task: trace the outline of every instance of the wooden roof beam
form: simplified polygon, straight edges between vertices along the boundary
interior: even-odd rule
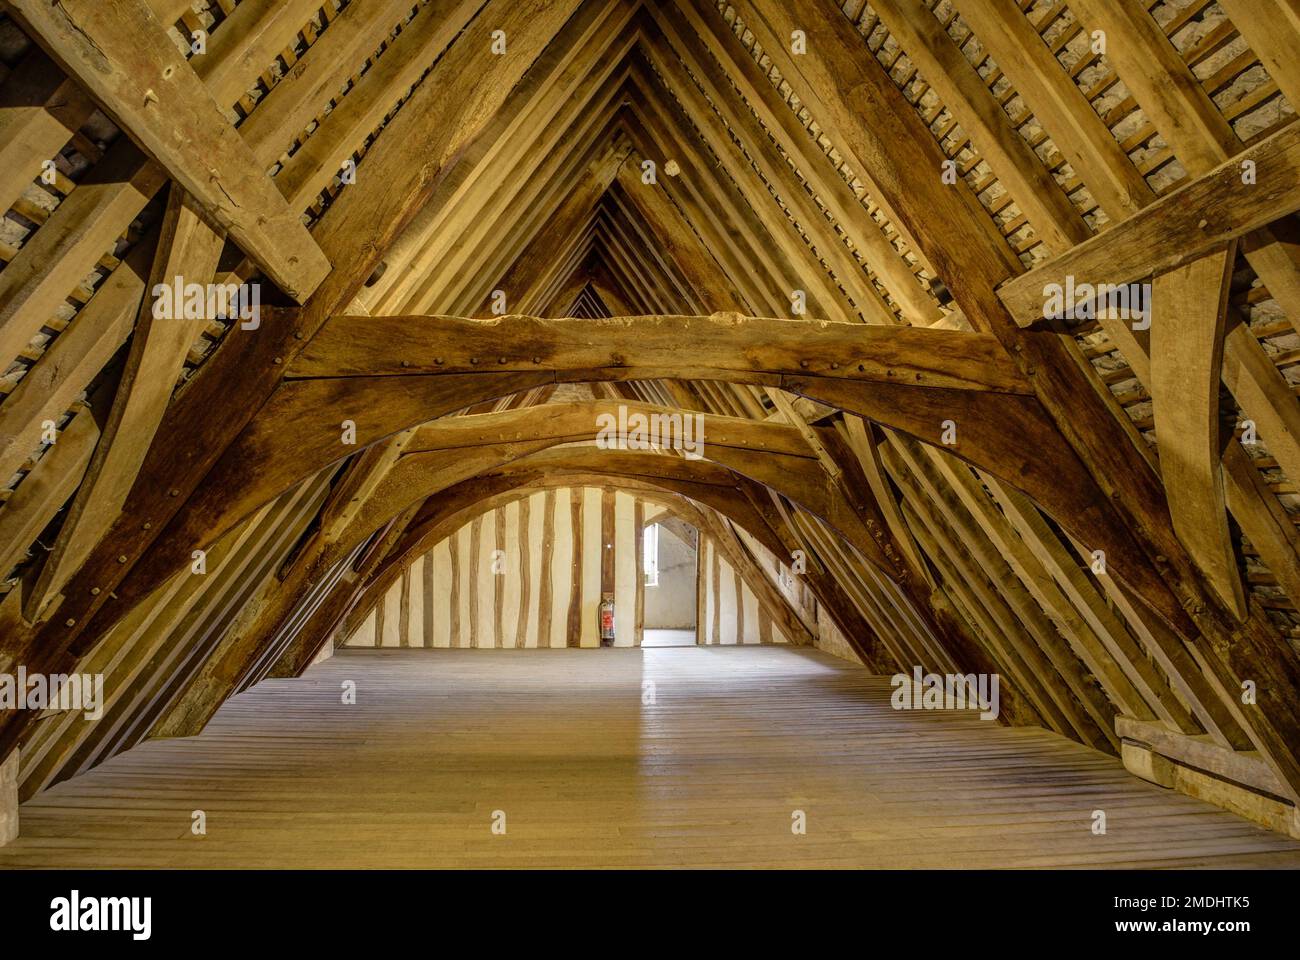
[[[492,286],[513,264],[593,164],[600,165],[624,148],[618,141],[617,102],[621,77],[615,72],[587,96],[575,96],[571,106],[509,165],[502,160],[502,175],[483,182],[483,189],[469,192],[458,205],[443,236],[433,239],[420,258],[422,274],[412,277],[413,282],[393,291],[409,309],[434,311],[453,308],[467,312],[477,312]],[[599,194],[590,197],[587,211],[574,211],[572,216],[594,217]],[[507,290],[508,303],[517,307],[521,290]],[[588,224],[584,223],[563,241],[570,246]],[[531,275],[530,283],[545,284],[548,278]]]
[[[642,184],[639,175],[641,155],[635,152],[618,174],[616,190],[610,191],[617,203],[643,224],[657,246],[681,274],[689,292],[689,298],[703,310],[735,309],[741,302],[738,295],[727,296],[732,283],[661,187]]]
[[[597,438],[601,414],[618,415],[620,406],[631,413],[683,416],[682,411],[652,406],[600,401],[526,408],[498,413],[439,419],[420,428],[406,446],[403,455],[358,511],[354,520],[336,539],[330,558],[351,547],[414,501],[434,494],[448,486],[540,454],[557,445],[581,441],[592,442]],[[860,551],[892,577],[900,573],[879,548],[862,519],[862,513],[834,486],[825,482],[796,430],[778,425],[709,415],[705,422],[714,439],[704,441],[705,462],[712,471],[721,466],[783,490],[785,496],[803,503],[854,542]],[[576,456],[583,449],[598,456],[608,454],[611,461],[644,471],[647,460],[614,456],[609,451],[588,447],[565,450],[565,456]],[[693,468],[654,464],[659,469],[687,470]],[[673,463],[680,458],[663,457]]]
[[[1028,218],[1038,237],[1054,250],[1066,249],[1087,239],[1091,234],[1081,215],[1029,144],[1025,141],[983,79],[930,10],[913,0],[878,0],[873,5],[891,34],[921,71],[926,80],[964,129]]]
[[[1169,589],[1170,577],[1155,570],[1154,556],[1180,557],[1187,572],[1186,558],[1172,531],[1159,482],[1146,459],[1145,448],[1131,423],[1069,340],[1050,334],[1022,336],[994,292],[998,285],[1021,270],[1019,262],[971,190],[961,183],[945,186],[937,175],[945,158],[933,136],[844,16],[828,16],[818,0],[796,0],[763,10],[769,36],[788,37],[794,29],[805,29],[815,56],[792,57],[782,45],[766,46],[802,99],[820,109],[819,122],[854,154],[892,196],[893,206],[905,218],[974,327],[994,333],[1031,379],[1052,420],[1103,487],[1112,494],[1098,513],[1111,513],[1112,536],[1120,542],[1138,533],[1147,556],[1144,597],[1188,633],[1195,633],[1181,604]],[[742,12],[753,5],[741,1]]]
[[[247,92],[251,78],[261,74],[295,38],[321,6],[318,0],[256,0],[240,4],[218,23],[207,38],[206,53],[194,57],[190,63],[221,109],[227,111]],[[193,9],[193,3],[182,0],[146,0],[164,29],[175,23],[184,11]]]
[[[272,87],[240,126],[240,133],[254,146],[254,155],[259,169],[269,169],[303,134],[307,127],[347,85],[349,77],[357,72],[412,9],[407,0],[373,0],[368,3],[343,8],[288,72]],[[416,16],[443,14],[454,22],[455,11],[421,9]],[[385,50],[378,63],[391,51]]]
[[[999,664],[996,672],[1009,677],[1017,690],[1028,699],[1045,727],[1089,745],[1105,743],[1105,736],[1074,702],[1071,694],[1065,687],[1044,682],[1053,674],[1045,658],[1008,608],[948,530],[941,525],[924,494],[903,472],[894,475],[904,495],[903,511],[923,548],[932,559],[955,603],[983,639],[986,648]]]
[[[52,160],[92,114],[95,105],[75,81],[71,79],[37,47],[33,47],[15,66],[10,77],[0,88],[0,211],[8,211],[27,186],[39,176],[45,160]]]
[[[7,481],[39,444],[44,420],[58,421],[129,336],[144,292],[157,237],[155,233],[142,239],[99,285],[93,297],[0,404],[0,482]]]
[[[164,180],[162,170],[124,137],[109,153],[112,163],[100,162],[61,205],[42,231],[27,245],[24,260],[40,265],[39,271],[26,276],[22,269],[9,271],[9,282],[23,280],[23,287],[12,299],[0,294],[10,308],[23,311],[24,323],[6,332],[17,341],[30,336],[41,319],[92,267],[94,261],[122,232]],[[268,9],[259,3],[241,4],[238,14],[222,21],[211,37],[207,53],[190,61],[216,101],[227,102],[244,89],[294,36],[310,13],[301,2]],[[176,8],[189,6],[176,0],[150,0],[150,4],[164,25],[177,19]],[[312,142],[319,143],[343,111],[335,111]],[[250,277],[256,268],[247,260],[236,272],[236,282]],[[70,237],[76,245],[65,248],[49,246],[63,242]],[[304,150],[295,155],[294,163],[304,162]],[[326,172],[331,178],[338,171],[336,166]],[[305,204],[289,203],[292,208],[301,209]],[[266,61],[258,59],[270,48]]]
[[[624,203],[621,197],[610,191],[605,196],[602,205],[602,212],[612,234],[616,234],[619,241],[626,250],[638,252],[643,262],[648,263],[671,302],[675,304],[689,304],[689,312],[697,313],[705,311],[695,300],[690,286],[683,277],[681,269],[668,252],[659,246],[648,225]],[[641,169],[634,151],[619,170]]]
[[[721,68],[711,57],[696,34],[660,6],[659,16],[678,28],[671,39],[695,76],[688,75],[655,21],[645,28],[644,48],[652,62],[687,106],[688,112],[718,156],[735,162],[727,164],[752,206],[771,225],[775,238],[790,242],[792,263],[803,263],[805,272],[822,278],[826,268],[814,258],[762,180],[766,180],[789,207],[839,281],[849,291],[857,310],[867,322],[896,323],[894,314],[802,183],[797,182],[786,160],[756,118],[740,100]],[[731,136],[740,137],[749,156],[742,155]],[[834,289],[829,302],[836,304],[843,302],[843,295]]]
[[[953,4],[1000,69],[1009,79],[1043,128],[1052,136],[1052,142],[1086,184],[1090,192],[1112,221],[1127,219],[1156,196],[1076,83],[1071,78],[1016,0],[953,0]]]
[[[1133,681],[1149,692],[1148,701],[1154,705],[1164,695],[1155,681],[1145,679],[1153,661],[1189,706],[1204,728],[1225,746],[1249,747],[1249,743],[1219,696],[1206,681],[1184,645],[1146,606],[1134,606],[1106,573],[1091,577],[1080,568],[1079,559],[1090,565],[1096,561],[1088,552],[1068,550],[1037,508],[1026,497],[985,472],[979,476],[1005,516],[1098,635],[1116,650],[1117,659],[1140,675]],[[1126,640],[1126,624],[1145,649],[1135,651]]]
[[[618,68],[621,46],[631,42],[627,27],[596,62],[594,83],[574,89],[559,113],[513,156],[498,158],[499,174],[475,182],[437,222],[444,226],[419,252],[417,266],[406,267],[395,259],[393,265],[409,273],[406,281],[391,288],[381,303],[404,303],[403,310],[474,312],[486,294],[490,283],[499,279],[559,204],[583,170],[601,154],[612,150],[617,134],[618,97],[623,74]],[[518,304],[518,290],[508,294],[511,303]],[[560,96],[547,90],[546,97]]]
[[[292,381],[243,439],[224,455],[180,523],[169,530],[166,545],[158,544],[148,579],[139,580],[134,590],[145,590],[150,582],[187,558],[195,543],[224,527],[297,478],[340,458],[338,423],[344,418],[354,419],[361,447],[404,427],[420,423],[489,396],[513,393],[530,385],[555,382],[555,371],[534,372],[350,378],[337,384],[344,391],[329,401],[333,381]],[[1006,439],[1006,424],[1024,414],[1015,395],[959,390],[970,397],[998,398],[986,419],[999,425],[987,455],[993,460],[1007,452],[1024,460],[1024,438]],[[916,396],[885,388],[884,396],[859,412],[901,423],[913,431],[923,431],[930,415],[918,413]],[[1078,506],[1078,497],[1088,495],[1086,477],[1077,484],[1065,484],[1053,474],[1050,488],[1034,489],[1035,494],[1057,504],[1056,512],[1068,514],[1067,521],[1077,525],[1088,512]],[[1000,464],[1003,471],[1023,481],[1037,470],[1032,463]],[[267,446],[267,426],[292,424],[296,437],[281,435]],[[588,382],[594,375],[585,365],[564,377]],[[234,485],[221,478],[236,467],[245,481]],[[619,375],[645,379],[659,374],[623,369]],[[736,373],[723,370],[705,378],[736,380]],[[247,484],[249,462],[257,461],[256,483]],[[968,452],[977,452],[978,437],[967,439]],[[941,390],[947,404],[952,402],[954,391]],[[1003,399],[1014,402],[1010,412],[1002,406]],[[1122,558],[1123,548],[1115,547],[1112,555]],[[851,327],[860,331],[873,329],[859,324]],[[588,325],[602,321],[571,321]]]
[[[810,516],[791,503],[788,507],[787,521],[800,538],[806,561],[809,555],[815,556],[831,578],[839,582],[852,603],[871,625],[879,646],[888,651],[888,660],[900,666],[917,663],[932,663],[946,665],[943,660],[933,660],[923,649],[916,634],[902,620],[896,607],[882,592],[866,570],[866,564],[859,565],[852,554],[843,550],[835,537],[829,535],[817,518]]]
[[[923,490],[1000,597],[1037,646],[1042,663],[1062,680],[1115,749],[1119,746],[1113,732],[1115,713],[1131,707],[1146,717],[1154,716],[1143,700],[1109,657],[1088,648],[1081,638],[1077,618],[1048,619],[1047,611],[1060,618],[1063,611],[1073,614],[1066,600],[1041,590],[1041,583],[1030,588],[1019,579],[1017,566],[1026,560],[1026,553],[1005,552],[1002,548],[1013,543],[1003,527],[986,523],[992,516],[986,512],[971,512],[963,503],[959,492],[943,482],[933,463],[921,458],[914,445],[890,434],[888,440],[918,486]],[[1081,659],[1090,672],[1099,672],[1098,687],[1082,668]]]
[[[509,310],[531,311],[537,308],[550,278],[547,266],[556,266],[556,251],[577,232],[576,227],[589,215],[614,179],[630,148],[626,145],[611,143],[594,157],[566,197],[544,222],[544,228],[529,241],[505,274],[492,285],[492,291],[500,290],[505,293]],[[492,293],[479,289],[480,298],[489,299]]]
[[[96,452],[25,607],[26,619],[34,621],[109,527],[126,498],[178,380],[188,352],[208,321],[154,316],[155,298],[150,294],[142,297],[124,370]],[[158,285],[171,286],[177,278],[203,285],[213,280],[225,240],[224,232],[212,225],[184,189],[173,185],[160,229],[160,236],[147,287],[151,291]]]
[[[415,16],[362,76],[320,121],[311,134],[288,159],[279,159],[282,164],[274,180],[293,210],[305,209],[338,174],[346,160],[351,156],[466,26],[481,6],[481,0],[434,0],[418,8]],[[272,155],[272,138],[281,128],[281,124],[265,128],[267,147],[255,147],[260,156]],[[265,103],[259,103],[250,120],[269,112]],[[254,4],[243,2],[232,12],[230,20]],[[346,22],[335,22],[325,34],[348,27]],[[313,102],[317,113],[325,107],[323,99]],[[355,60],[344,64],[351,70],[358,68]],[[306,5],[319,5],[319,0],[306,0]],[[317,56],[317,45],[308,54]]]
[[[27,478],[0,508],[0,576],[6,576],[23,557],[27,549],[76,489],[88,465],[102,429],[89,407],[81,407],[74,415],[45,454],[35,463]],[[21,661],[0,649],[0,666],[12,659],[15,664]]]
[[[932,589],[937,586],[930,570],[918,548],[914,536],[903,517],[884,470],[877,437],[867,423],[855,415],[845,414],[838,425],[844,433],[847,443],[858,460],[881,512],[893,535],[895,542],[914,572],[926,581]]]
[[[999,285],[998,295],[1019,326],[1028,327],[1043,320],[1048,285],[1066,286],[1068,276],[1080,283],[1121,285],[1137,281],[1203,257],[1222,245],[1300,209],[1300,123],[1290,125],[1150,204],[1129,219]],[[1244,162],[1254,162],[1257,182],[1248,186],[1241,181]]]
[[[1155,200],[1155,195],[1072,79],[1060,66],[1028,20],[1010,0],[989,0],[979,3],[958,3],[966,20],[1016,84],[1042,124],[1059,135],[1058,144],[1114,224],[1121,223]],[[1300,475],[1300,455],[1294,439],[1300,432],[1296,409],[1285,384],[1244,325],[1235,324],[1224,343],[1225,377],[1247,416],[1256,420],[1287,475]],[[1292,602],[1300,604],[1300,577],[1294,526],[1276,516],[1276,499],[1258,484],[1258,471],[1234,437],[1224,446],[1224,478],[1229,508]],[[1129,320],[1102,312],[1099,319],[1107,334],[1119,348],[1137,380],[1150,389],[1151,375],[1146,333],[1132,329]],[[1166,226],[1153,219],[1151,232],[1143,239],[1120,244],[1139,256],[1147,256],[1146,240],[1159,244],[1171,236],[1182,238],[1191,222]],[[1197,198],[1192,188],[1167,213],[1171,215],[1176,205],[1197,211],[1203,202],[1207,209],[1236,211],[1225,197]],[[1203,177],[1184,188],[1211,181],[1239,194],[1234,175],[1241,167],[1235,162],[1225,165],[1220,176]],[[1092,263],[1092,268],[1109,274],[1115,261],[1112,252]],[[1024,326],[1034,308],[1031,299],[1026,313],[1016,319]],[[1065,282],[1064,272],[1037,282]],[[1178,248],[1169,249],[1174,258],[1185,256]],[[1172,272],[1162,283],[1173,282]]]
[[[1243,146],[1233,129],[1149,11],[1136,0],[1075,0],[1070,7],[1077,17],[1091,28],[1104,30],[1108,39],[1106,57],[1142,108],[1144,114],[1160,132],[1190,176],[1199,178],[1239,154]],[[1248,237],[1243,247],[1249,262],[1299,331],[1300,327],[1300,252],[1294,242],[1283,242],[1270,228],[1262,226]],[[1238,197],[1232,203],[1246,205],[1256,189],[1266,185],[1267,174],[1257,170],[1255,184],[1242,184],[1239,166],[1236,179]],[[1223,210],[1211,208],[1207,220],[1225,219],[1231,210],[1226,204]],[[1279,219],[1292,209],[1279,209],[1272,219]],[[1282,17],[1278,28],[1285,31],[1288,22]]]
[[[95,642],[148,588],[91,622],[147,549],[259,405],[256,398],[268,396],[282,367],[271,362],[277,356],[286,359],[328,316],[347,306],[383,257],[388,248],[468,146],[482,133],[540,52],[564,27],[578,0],[491,1],[418,86],[367,153],[357,183],[338,194],[313,234],[335,267],[313,295],[299,330],[269,330],[265,324],[254,335],[234,330],[167,412],[160,433],[168,436],[185,435],[193,441],[182,450],[172,443],[152,447],[119,519],[70,582],[67,597],[55,620],[6,641],[6,648],[19,651],[33,669],[56,670]],[[236,382],[245,400],[243,416],[215,418],[209,416]],[[0,729],[0,752],[7,753],[31,718],[7,717]],[[503,56],[483,56],[495,29],[503,29],[515,39]],[[152,574],[140,580],[141,585],[156,583]]]
[[[702,37],[716,37],[711,47],[740,89],[746,101],[756,109],[765,126],[784,137],[782,144],[787,155],[804,158],[798,166],[830,209],[836,221],[846,229],[873,268],[889,279],[887,283],[894,297],[911,305],[911,311],[919,318],[940,316],[936,303],[925,296],[920,283],[885,234],[862,213],[860,201],[781,94],[733,32],[730,23],[721,22],[717,9],[707,0],[682,0],[678,8]],[[870,195],[925,268],[934,271],[927,254],[917,243],[908,225],[897,217],[888,198],[860,164],[854,172],[865,180]],[[770,58],[778,56],[789,39],[770,32],[752,4],[735,5],[742,19]],[[813,111],[813,101],[803,101],[810,111],[817,113],[819,128],[827,130],[823,112]],[[829,8],[818,13],[819,18],[829,16]],[[787,69],[780,72],[789,79]],[[895,261],[903,262],[902,270]]]
[[[970,190],[943,185],[936,174],[944,157],[933,137],[845,17],[830,14],[817,0],[794,0],[762,8],[769,39],[763,45],[826,131],[856,156],[919,240],[973,326],[997,335],[1030,378],[1051,419],[1107,495],[1097,511],[1110,517],[1102,522],[1118,542],[1131,541],[1145,558],[1134,557],[1135,591],[1186,639],[1216,647],[1204,662],[1224,691],[1238,687],[1242,674],[1262,677],[1271,701],[1251,729],[1252,739],[1300,796],[1300,758],[1292,746],[1300,741],[1300,716],[1295,709],[1297,681],[1294,668],[1280,656],[1273,629],[1256,610],[1244,631],[1237,630],[1204,583],[1194,563],[1174,533],[1162,487],[1134,427],[1072,343],[1049,333],[1036,336],[1021,333],[994,291],[1021,270],[1017,260]],[[783,44],[795,28],[805,30],[813,56],[792,57]],[[754,9],[749,0],[736,0],[742,16]]]
[[[257,162],[242,136],[230,125],[196,73],[170,40],[143,0],[73,0],[55,5],[36,0],[15,0],[10,5],[26,29],[68,70],[116,121],[179,182],[285,292],[301,303],[313,292],[331,268],[329,260]],[[114,70],[103,70],[105,59],[114,64]]]
[[[1219,402],[1228,291],[1236,249],[1235,241],[1195,262],[1156,277],[1152,288],[1151,389],[1162,476],[1174,527],[1224,605],[1240,619],[1246,616],[1246,603],[1236,555],[1228,528],[1222,471]]]
[[[222,703],[239,688],[241,681],[266,648],[280,638],[284,619],[298,610],[308,583],[299,575],[281,581],[273,577],[265,583],[255,599],[247,604],[235,624],[220,639],[208,657],[179,679],[174,693],[150,730],[151,737],[196,736]],[[378,565],[389,548],[399,540],[408,517],[396,519],[379,537],[376,549],[363,561],[357,577]],[[325,601],[312,607],[308,621],[299,629],[317,629],[321,620],[336,620],[341,614],[339,599],[330,602],[331,594],[314,599]],[[344,573],[343,585],[357,582]]]
[[[760,239],[768,232],[733,182],[717,169],[717,163],[688,119],[646,65],[632,73],[633,82],[629,96],[638,125],[628,131],[642,157],[656,164],[658,182],[687,214],[696,231],[706,231],[707,218],[702,211],[726,210],[730,216],[708,229],[709,244],[735,284],[745,288],[754,311],[777,316],[790,311],[791,291],[802,283],[783,250],[761,251]],[[808,290],[808,307],[814,316],[830,294],[824,287]],[[670,178],[663,172],[669,159],[675,161],[681,172]]]
[[[624,177],[624,190],[646,202],[641,211],[659,221],[652,228],[669,246],[677,249],[676,260],[686,269],[695,271],[698,279],[691,285],[697,290],[728,290],[732,288],[731,281],[722,274],[689,226],[680,223],[682,217],[652,186],[640,182],[630,173]],[[840,466],[828,453],[816,434],[803,419],[791,400],[780,390],[764,387],[765,391],[775,404],[782,416],[800,430],[811,449],[817,454],[832,481],[837,481],[842,471]],[[738,297],[719,295],[728,309],[743,309]],[[761,417],[762,409],[755,406],[752,414]],[[743,393],[739,399],[749,399]]]
[[[683,377],[691,370],[719,370],[839,379],[1005,394],[1026,394],[1031,389],[993,337],[980,333],[822,321],[776,319],[721,313],[706,317],[662,316],[623,317],[592,321],[510,315],[483,321],[441,316],[379,317],[336,316],[330,319],[285,372],[288,380],[328,378],[515,371],[639,368],[678,370]],[[681,343],[695,344],[689,363],[683,363]]]
[[[78,662],[78,670],[106,675],[106,697],[104,723],[88,724],[79,722],[74,714],[65,714],[39,726],[24,746],[24,792],[29,795],[92,764],[119,743],[130,743],[121,733],[138,710],[146,709],[172,667],[205,606],[204,597],[217,583],[230,563],[238,567],[239,576],[248,574],[247,562],[274,540],[272,519],[283,502],[269,505],[211,548],[207,554],[208,575],[200,577],[183,574],[173,578],[122,620],[93,654]]]
[[[327,477],[316,476],[260,511],[257,521],[243,531],[247,539],[222,557],[209,557],[209,573],[202,578],[181,574],[178,599],[190,594],[189,604],[168,604],[152,612],[158,618],[139,640],[114,652],[131,662],[139,682],[125,680],[107,723],[91,725],[59,774],[65,776],[86,768],[145,739],[155,718],[174,700],[177,690],[197,663],[202,663],[229,628],[255,605],[260,586],[274,580],[274,570],[316,514],[325,495]],[[207,580],[207,588],[190,592],[188,580]],[[97,649],[90,655],[92,663],[111,650]],[[104,647],[118,646],[115,637]]]
[[[1252,0],[1219,0],[1220,5],[1232,23],[1239,31],[1288,101],[1294,106],[1300,103],[1300,66],[1294,53],[1300,46],[1300,8],[1293,2],[1282,2],[1275,5],[1262,5]]]
[[[131,141],[123,137],[105,152],[104,156],[63,200],[0,273],[0,364],[7,368],[36,335],[123,234],[167,180],[162,168],[145,158]]]
[[[644,288],[653,292],[656,312],[674,312],[683,306],[691,304],[691,297],[684,294],[684,286],[678,281],[675,268],[656,251],[647,248],[652,246],[652,242],[641,239],[642,231],[625,217],[605,207],[602,216],[602,236],[610,254],[624,265],[624,272],[636,275]],[[694,306],[686,306],[686,312],[695,312]]]
[[[409,271],[422,279],[433,258],[422,252],[448,230],[448,220],[469,197],[467,211],[475,211],[500,185],[494,175],[484,180],[485,173],[510,159],[505,145],[531,143],[548,130],[574,90],[584,90],[577,102],[601,85],[585,82],[614,45],[623,45],[623,32],[636,8],[633,0],[619,0],[608,4],[567,4],[576,11],[555,43],[543,46],[536,60],[482,126],[480,135],[459,144],[458,152],[447,156],[454,161],[409,223],[396,233],[385,254],[393,266],[366,297],[374,312],[390,312],[404,308],[406,292],[394,292],[394,287],[410,287]],[[520,35],[526,37],[533,29],[521,24]],[[464,67],[472,77],[477,68],[466,62]],[[445,77],[440,62],[433,71]],[[499,18],[502,11],[494,9],[491,16]],[[571,124],[562,122],[557,128],[564,130]]]

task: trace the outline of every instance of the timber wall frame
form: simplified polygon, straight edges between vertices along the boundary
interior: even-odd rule
[[[1300,277],[1297,273],[1299,18],[1291,1],[1195,0],[1177,8],[1143,0],[714,3],[709,0],[365,0],[260,4],[230,0],[9,0],[0,74],[0,196],[13,229],[0,240],[0,338],[9,366],[0,403],[0,559],[0,669],[58,672],[95,664],[122,683],[96,729],[9,712],[0,719],[0,758],[21,746],[26,795],[152,735],[196,733],[226,697],[267,675],[295,675],[429,536],[517,491],[585,478],[649,492],[781,555],[806,554],[808,587],[869,667],[1002,673],[1007,721],[1039,724],[1124,758],[1142,776],[1202,793],[1285,830],[1300,798],[1300,580],[1295,495],[1300,476]],[[707,416],[706,460],[592,448],[592,417],[618,405]],[[147,289],[175,275],[197,282],[259,280],[266,295],[258,328],[223,319],[154,321]],[[1152,283],[1150,331],[1107,313],[1061,321],[1042,316],[1046,283]],[[214,560],[206,583],[186,573],[198,549]],[[493,317],[494,290],[504,293],[510,315]],[[356,425],[356,444],[339,443],[344,419]]]

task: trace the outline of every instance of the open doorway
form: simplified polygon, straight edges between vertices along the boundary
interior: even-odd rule
[[[658,518],[647,523],[643,531],[642,574],[644,578],[644,623],[641,647],[690,646],[696,644],[698,531],[690,523],[662,513]]]

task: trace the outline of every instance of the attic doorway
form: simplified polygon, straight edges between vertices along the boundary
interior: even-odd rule
[[[696,645],[697,639],[698,611],[698,531],[692,524],[666,513],[645,522],[642,532],[642,574],[644,581],[644,615],[641,647],[671,647]]]

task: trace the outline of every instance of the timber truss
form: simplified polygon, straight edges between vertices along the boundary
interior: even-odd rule
[[[0,407],[1,670],[105,672],[111,698],[100,724],[8,711],[0,721],[0,759],[19,748],[25,796],[150,737],[197,734],[225,699],[267,676],[298,676],[326,644],[343,639],[408,564],[470,518],[537,490],[591,483],[636,491],[742,554],[751,541],[783,561],[801,551],[807,589],[871,670],[1000,673],[1006,722],[1041,725],[1123,758],[1135,773],[1221,801],[1276,828],[1300,832],[1300,577],[1294,484],[1299,480],[1300,134],[1291,105],[1300,102],[1300,18],[1254,0],[1068,0],[509,0],[7,0],[0,91],[0,199],[13,226],[0,240],[0,345],[10,366]],[[625,415],[705,418],[702,458],[599,446],[598,423]],[[258,315],[160,317],[156,289],[173,283],[260,285]],[[1082,299],[1051,309],[1048,293],[1083,286],[1138,290],[1140,318]],[[813,632],[785,610],[791,638],[812,643]]]

